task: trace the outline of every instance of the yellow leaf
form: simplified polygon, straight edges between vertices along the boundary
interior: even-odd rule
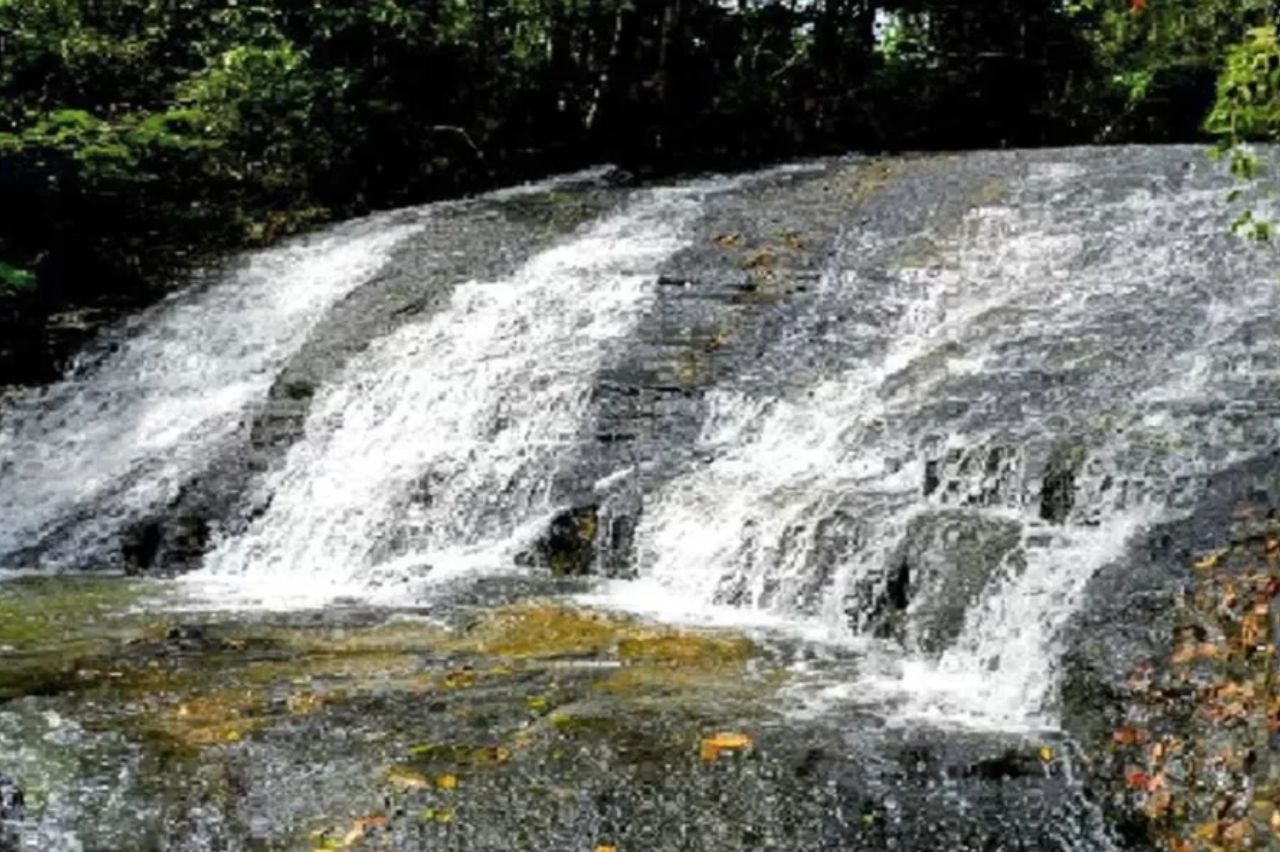
[[[736,752],[750,748],[752,744],[751,738],[745,734],[732,732],[718,732],[702,740],[700,751],[700,756],[705,761],[711,762],[717,760],[722,752]]]
[[[1208,841],[1212,841],[1216,839],[1220,830],[1219,822],[1214,821],[1197,824],[1192,830],[1192,838],[1196,840]]]
[[[436,782],[437,787],[444,790],[454,790],[458,785],[458,778],[452,774],[443,774],[437,777]]]
[[[426,778],[422,775],[411,770],[400,767],[393,767],[386,773],[386,783],[401,790],[424,789],[430,786]]]
[[[1217,551],[1206,555],[1194,562],[1194,566],[1196,569],[1208,571],[1217,567],[1225,554],[1221,551]]]
[[[617,852],[617,848],[614,846],[599,845],[601,846],[597,846],[595,852]]]
[[[1054,754],[1053,750],[1049,746],[1044,746],[1039,749],[1039,756],[1040,760],[1047,763],[1053,760]]]

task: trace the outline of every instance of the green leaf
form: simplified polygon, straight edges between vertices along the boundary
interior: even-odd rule
[[[0,292],[15,292],[33,289],[38,283],[37,275],[28,270],[22,269],[0,261]]]

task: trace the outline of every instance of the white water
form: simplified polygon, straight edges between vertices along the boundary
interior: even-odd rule
[[[1215,255],[1202,249],[1224,233],[1218,192],[1195,190],[1160,200],[1143,191],[1119,200],[1070,196],[1078,173],[1046,168],[1023,189],[1038,200],[975,209],[932,263],[901,263],[889,284],[846,274],[846,259],[883,249],[887,238],[873,229],[850,232],[823,285],[868,308],[844,331],[861,356],[858,362],[806,389],[783,396],[734,386],[717,392],[700,447],[710,460],[648,497],[637,538],[642,578],[614,601],[674,619],[723,603],[780,616],[833,637],[849,637],[849,625],[859,623],[855,590],[881,579],[913,520],[944,506],[1021,525],[1022,544],[968,609],[960,634],[940,657],[913,649],[909,606],[906,654],[895,644],[867,660],[862,678],[824,691],[818,699],[893,705],[898,722],[920,720],[1005,729],[1051,727],[1059,632],[1095,571],[1121,557],[1134,534],[1190,504],[1206,474],[1255,449],[1270,421],[1264,401],[1276,391],[1275,372],[1240,371],[1250,352],[1232,337],[1249,322],[1280,307],[1276,281],[1246,248]],[[1042,522],[1037,499],[1050,445],[1065,438],[1086,448],[1089,460],[1077,479],[1076,504],[1064,527]],[[926,498],[921,485],[925,460],[949,458],[977,458],[977,462],[943,466],[943,487]],[[838,518],[854,530],[835,555],[820,547],[825,524]],[[1227,421],[1214,410],[1235,400],[1246,415]],[[1004,452],[1003,462],[988,465],[993,447]]]
[[[200,292],[175,297],[147,315],[145,323],[100,364],[45,391],[9,401],[0,411],[0,563],[55,533],[59,539],[43,557],[47,564],[80,557],[77,549],[115,531],[130,520],[174,498],[183,483],[240,424],[249,407],[263,399],[287,358],[301,347],[309,332],[335,303],[374,276],[392,250],[419,226],[394,224],[380,217],[251,256],[242,266]]]
[[[531,259],[509,279],[460,284],[445,309],[374,344],[317,397],[302,438],[264,485],[271,506],[246,534],[223,540],[191,582],[215,585],[219,597],[286,607],[321,603],[343,596],[403,595],[405,585],[509,567],[513,553],[538,533],[555,508],[548,491],[556,469],[576,442],[596,371],[644,314],[653,300],[658,265],[685,244],[687,228],[699,213],[703,186],[650,192],[571,239]]]
[[[1275,277],[1242,246],[1227,246],[1219,189],[1137,190],[1119,198],[1079,166],[1040,166],[1006,203],[983,205],[922,235],[851,221],[806,316],[759,358],[791,384],[731,380],[711,391],[696,463],[646,495],[635,541],[639,579],[602,584],[591,600],[674,620],[776,629],[859,648],[861,669],[854,681],[797,693],[800,700],[892,706],[894,718],[1007,729],[1052,726],[1059,634],[1092,576],[1152,523],[1175,518],[1197,500],[1205,478],[1272,438],[1280,375],[1270,362],[1278,341],[1255,338],[1248,324],[1280,309]],[[655,282],[662,263],[687,244],[707,194],[735,188],[725,181],[638,194],[629,205],[531,259],[509,278],[460,284],[444,309],[374,342],[317,392],[301,439],[256,486],[262,511],[245,530],[225,530],[189,586],[214,605],[317,606],[346,597],[404,602],[426,584],[507,570],[558,509],[555,484],[582,448],[596,376],[634,341],[640,320],[656,308]],[[49,564],[165,503],[254,412],[280,370],[331,306],[370,278],[416,226],[373,221],[257,256],[224,282],[162,306],[102,366],[8,407],[0,437],[0,560],[52,538]],[[918,527],[945,510],[949,517],[1015,527],[1017,543],[974,592],[926,578],[904,614],[896,642],[870,639],[891,569]],[[1084,454],[1071,511],[1060,525],[1041,519],[1039,501],[1050,459],[1064,448]],[[931,647],[923,619],[939,603],[959,612],[943,649]],[[626,468],[596,484],[602,492],[634,478]],[[937,470],[937,490],[922,488],[928,466]]]

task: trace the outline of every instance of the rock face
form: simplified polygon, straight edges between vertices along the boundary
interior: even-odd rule
[[[1242,775],[1247,781],[1227,798],[1247,810],[1255,790],[1266,791],[1275,771],[1272,746],[1262,746],[1248,719],[1271,700],[1260,693],[1242,704],[1241,718],[1215,718],[1212,697],[1226,680],[1246,680],[1272,667],[1271,663],[1228,657],[1229,641],[1199,632],[1195,614],[1199,607],[1231,617],[1226,602],[1238,587],[1241,600],[1270,606],[1268,596],[1253,596],[1250,584],[1277,571],[1274,561],[1262,557],[1280,514],[1280,453],[1265,451],[1210,478],[1202,499],[1178,522],[1153,527],[1132,544],[1124,558],[1102,570],[1093,580],[1065,635],[1061,697],[1063,725],[1091,759],[1093,794],[1133,848],[1146,848],[1151,840],[1190,835],[1196,824],[1221,823],[1222,830],[1249,816],[1234,805],[1221,813],[1210,813]],[[1135,752],[1146,753],[1170,737],[1189,743],[1188,754],[1143,768],[1154,776],[1168,772],[1170,794],[1178,801],[1179,816],[1174,820],[1143,789],[1136,792],[1125,777],[1139,764]],[[1203,755],[1204,764],[1191,765],[1202,743],[1216,755],[1227,753],[1252,754],[1242,765],[1224,767],[1217,792],[1187,789],[1186,780],[1211,771],[1212,756]],[[1236,581],[1227,580],[1201,601],[1197,587],[1208,581],[1217,556],[1239,549],[1248,556]],[[1218,643],[1223,658],[1199,663],[1179,651],[1188,640],[1189,629],[1200,643]],[[1208,677],[1193,669],[1210,668]],[[1221,742],[1225,733],[1235,742]]]
[[[1003,571],[1017,573],[1021,530],[1017,523],[950,510],[915,518],[910,523],[902,544],[887,563],[882,577],[867,579],[850,614],[859,631],[897,641],[929,654],[941,653],[959,633],[969,610],[980,600],[989,586]]]
[[[584,576],[593,572],[597,565],[600,537],[598,506],[583,506],[563,511],[552,519],[545,533],[537,539],[531,552],[521,555],[518,559],[525,564],[534,565],[548,570],[556,577]]]

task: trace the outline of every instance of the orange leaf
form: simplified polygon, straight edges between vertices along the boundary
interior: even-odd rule
[[[1141,790],[1145,790],[1149,780],[1146,773],[1138,769],[1131,767],[1125,771],[1124,778],[1126,785],[1132,789]]]
[[[1140,745],[1146,742],[1147,738],[1146,732],[1131,726],[1127,726],[1118,729],[1113,732],[1113,742],[1119,745],[1125,746]]]
[[[705,761],[711,762],[717,760],[722,752],[735,752],[745,750],[751,747],[753,741],[746,734],[731,732],[718,732],[708,737],[703,739],[700,748],[700,756]]]

